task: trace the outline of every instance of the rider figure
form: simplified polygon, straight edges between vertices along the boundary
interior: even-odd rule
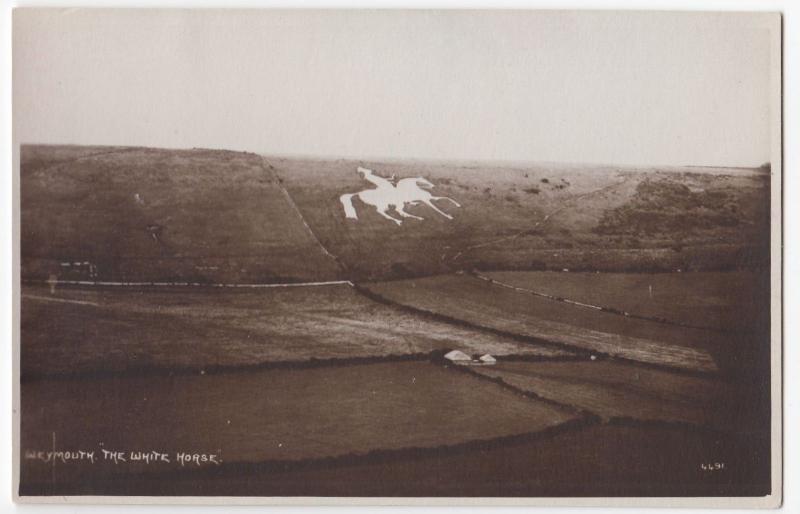
[[[374,174],[375,173],[371,170],[363,167],[359,167],[358,170],[364,177],[368,181],[374,185],[379,188],[394,187],[394,183],[397,178],[396,174],[392,174],[389,179],[384,178]]]

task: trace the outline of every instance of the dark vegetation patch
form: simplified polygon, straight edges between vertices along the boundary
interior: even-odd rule
[[[734,190],[724,188],[694,192],[687,185],[669,180],[645,180],[637,186],[635,196],[625,205],[607,212],[594,230],[599,234],[624,234],[647,235],[682,232],[689,234],[720,228],[736,227],[743,222],[736,206],[737,196]]]

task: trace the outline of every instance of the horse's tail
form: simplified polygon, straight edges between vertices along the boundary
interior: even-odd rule
[[[357,214],[352,202],[352,198],[356,194],[344,194],[340,196],[340,201],[344,208],[346,218],[353,219],[358,219]]]

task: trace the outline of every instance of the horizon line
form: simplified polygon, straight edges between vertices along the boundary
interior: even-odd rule
[[[521,159],[481,158],[414,157],[398,157],[373,155],[357,156],[350,154],[333,155],[329,154],[317,154],[287,153],[258,151],[242,149],[220,148],[197,146],[190,147],[178,146],[157,146],[110,144],[58,143],[19,143],[20,150],[23,146],[49,146],[131,148],[174,150],[190,151],[195,150],[225,151],[229,152],[248,153],[265,157],[288,159],[320,161],[327,160],[336,160],[401,162],[406,161],[436,163],[523,165],[556,165],[582,167],[592,167],[661,168],[687,168],[740,169],[757,169],[771,166],[771,161],[766,161],[757,165],[693,164],[682,163],[678,164],[656,163],[608,162],[586,161],[557,161]]]

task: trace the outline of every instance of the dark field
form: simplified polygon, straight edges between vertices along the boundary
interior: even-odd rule
[[[114,147],[23,146],[21,154],[21,494],[340,496],[664,496],[762,495],[769,492],[769,264],[768,173],[764,170],[536,165],[285,159],[217,150],[168,150]],[[438,201],[450,221],[423,205],[407,205],[408,212],[426,218],[396,226],[356,199],[357,220],[346,219],[338,196],[373,187],[355,173],[359,164],[384,177],[427,177],[435,186],[431,193],[456,199],[462,207]],[[172,455],[172,463],[46,462],[26,457],[25,450],[51,450],[159,451]],[[499,360],[495,365],[456,366],[442,357],[455,348],[475,357],[489,352]],[[221,464],[179,465],[175,452],[214,454]]]
[[[55,444],[61,450],[95,449],[152,449],[173,454],[177,451],[212,453],[218,455],[222,465],[306,460],[348,455],[364,455],[371,451],[448,446],[474,441],[541,431],[576,418],[570,411],[518,395],[475,377],[422,362],[327,367],[307,370],[275,370],[219,375],[35,382],[25,386],[24,401],[42,407],[25,411],[22,420],[22,449],[48,450]],[[129,472],[176,470],[174,463],[129,463],[123,467],[112,462],[85,463],[81,472],[106,474],[122,468]],[[28,480],[41,480],[50,476],[51,467],[35,460],[25,467]]]

